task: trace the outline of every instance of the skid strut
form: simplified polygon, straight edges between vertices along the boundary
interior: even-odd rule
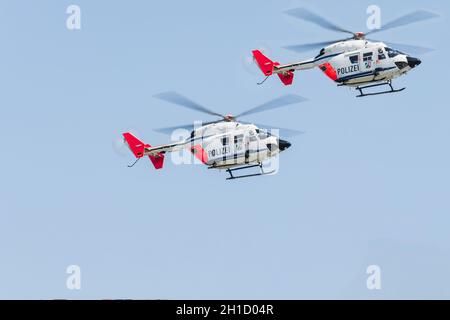
[[[355,97],[361,97],[377,95],[399,92],[400,92],[407,88],[404,87],[400,89],[394,89],[392,85],[392,81],[388,79],[388,81],[381,83],[371,85],[361,86],[357,86],[356,89],[361,93]],[[386,86],[384,85],[389,85],[390,90],[381,91],[381,92],[368,93],[364,93],[363,90],[365,89],[382,86]]]

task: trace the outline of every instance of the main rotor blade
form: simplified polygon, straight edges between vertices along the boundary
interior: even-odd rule
[[[294,8],[284,12],[293,17],[307,21],[315,24],[323,28],[334,31],[352,34],[353,35],[354,33],[339,26],[311,11],[305,8],[302,7],[298,8]]]
[[[433,51],[436,49],[424,47],[411,45],[396,43],[383,41],[375,40],[370,40],[368,41],[378,42],[382,42],[386,44],[390,47],[394,49],[397,49],[408,54],[411,54],[420,55],[428,53]]]
[[[159,128],[153,129],[156,133],[157,132],[170,135],[176,130],[179,129],[183,129],[191,131],[194,126],[193,124],[190,124],[186,125],[182,125],[170,127]]]
[[[275,126],[268,125],[264,124],[252,123],[247,122],[247,124],[252,124],[258,127],[259,128],[267,130],[270,133],[279,137],[292,137],[300,135],[305,133],[306,132],[292,129],[282,128]],[[275,134],[274,130],[278,130],[278,134]]]
[[[366,35],[373,34],[378,32],[387,30],[414,23],[438,17],[439,15],[435,13],[429,11],[423,10],[418,10],[400,17],[391,21],[384,25],[379,29],[374,29],[366,33]]]
[[[174,104],[198,111],[211,115],[215,116],[224,117],[224,115],[215,112],[205,107],[200,105],[181,95],[175,92],[171,91],[170,92],[166,92],[155,95],[154,97]]]
[[[218,122],[223,121],[221,118],[220,120],[207,122],[195,123],[170,127],[159,128],[153,129],[156,133],[157,132],[171,135],[175,130],[180,129],[184,129],[189,131],[190,132],[196,128]]]
[[[306,98],[296,95],[292,94],[288,94],[275,99],[253,108],[248,110],[241,113],[234,117],[236,118],[252,114],[269,110],[279,108],[293,104],[303,102],[307,100]]]
[[[325,42],[309,43],[296,45],[286,46],[284,48],[292,51],[301,53],[304,52],[312,50],[320,49],[334,43],[342,41],[348,40],[349,38],[345,39],[337,40],[323,41]]]

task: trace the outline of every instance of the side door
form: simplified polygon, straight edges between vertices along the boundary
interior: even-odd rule
[[[251,157],[252,157],[252,161],[258,149],[258,147],[259,141],[256,132],[252,129],[248,131],[248,135],[246,135],[245,148],[245,162],[247,163],[249,162]]]
[[[375,55],[373,50],[371,49],[369,50],[363,50],[362,53],[362,58],[360,68],[361,72],[370,72],[374,70],[376,66]]]
[[[234,159],[236,160],[240,157],[244,155],[245,151],[246,139],[245,141],[244,134],[242,133],[236,133],[234,136],[233,146],[232,151],[234,155]]]
[[[349,79],[353,76],[359,73],[360,69],[360,52],[349,52],[351,53],[342,54],[337,57],[333,58],[333,66],[336,71],[336,76],[337,76],[336,80],[341,80],[341,81]]]
[[[233,136],[225,135],[220,138],[220,148],[218,151],[218,153],[222,155],[222,161],[225,162],[230,159],[229,158],[231,155],[232,157],[232,149],[234,149],[232,140],[233,138]]]

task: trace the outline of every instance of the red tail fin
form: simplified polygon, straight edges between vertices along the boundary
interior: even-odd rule
[[[128,133],[128,132],[123,134],[124,138],[128,145],[131,151],[132,151],[136,158],[140,158],[144,156],[144,151],[145,147],[150,147],[150,145],[143,144],[145,143],[141,141],[130,133]]]
[[[253,56],[259,67],[265,76],[269,76],[273,74],[274,67],[275,63],[271,60],[268,58],[258,50],[253,50],[252,52]]]
[[[128,132],[123,134],[123,136],[130,149],[135,156],[137,158],[141,158],[143,157],[145,152],[145,148],[151,148],[151,145],[147,144],[146,144],[140,140],[130,133],[129,134]],[[164,154],[160,153],[159,153],[155,155],[149,155],[149,157],[155,168],[156,169],[160,169],[163,167],[164,159]]]
[[[275,67],[280,65],[279,62],[275,62],[271,60],[268,58],[258,50],[253,50],[252,52],[254,59],[265,76],[269,76],[273,74]],[[285,85],[291,85],[293,81],[294,74],[293,71],[288,71],[284,72],[281,72],[277,73],[280,79],[283,83]]]

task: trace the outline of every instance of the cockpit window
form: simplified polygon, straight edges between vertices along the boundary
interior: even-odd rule
[[[257,137],[254,131],[252,130],[250,130],[249,133],[249,140],[252,141],[256,141],[257,139]],[[254,130],[258,132],[258,129]]]
[[[403,53],[397,50],[392,49],[388,47],[385,48],[385,49],[388,54],[389,57],[392,58],[400,54],[404,54]]]
[[[261,139],[265,139],[271,136],[271,135],[268,131],[260,129],[256,129],[256,133],[258,134],[258,138]]]
[[[378,51],[378,60],[382,60],[386,59],[386,57],[382,48],[379,48]]]

